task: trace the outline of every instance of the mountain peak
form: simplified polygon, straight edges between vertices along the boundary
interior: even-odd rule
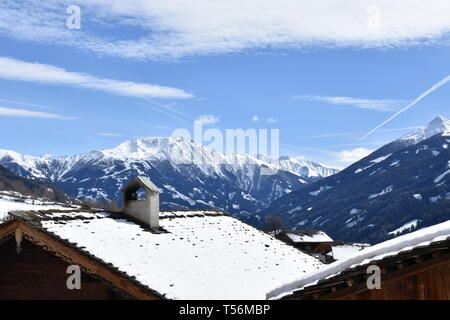
[[[332,175],[340,171],[339,170],[325,166],[316,162],[311,161],[307,161],[303,159],[298,157],[283,156],[279,158],[279,167],[283,170],[293,172],[302,177],[314,178],[325,177]]]
[[[158,154],[170,152],[173,149],[188,148],[192,143],[189,139],[182,137],[145,137],[143,138],[139,138],[127,140],[112,149],[105,149],[101,151],[105,156],[120,159],[126,159],[130,158],[135,159],[148,159]]]
[[[439,115],[435,118],[426,126],[425,131],[427,138],[432,136],[436,134],[447,133],[445,132],[450,132],[450,120],[442,115]]]
[[[423,128],[419,128],[407,134],[399,139],[400,141],[405,142],[405,141],[411,144],[416,144],[435,135],[440,134],[450,134],[450,120],[444,116],[440,115],[436,117]]]

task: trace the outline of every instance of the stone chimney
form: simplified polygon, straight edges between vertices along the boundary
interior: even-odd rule
[[[134,177],[121,191],[123,198],[123,212],[143,223],[153,229],[159,229],[159,189],[151,182],[149,178],[141,176]],[[139,199],[137,192],[141,187],[144,190],[146,195],[145,199]]]

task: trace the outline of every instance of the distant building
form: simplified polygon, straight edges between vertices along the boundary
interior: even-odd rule
[[[319,259],[325,263],[329,263],[351,255],[364,248],[370,246],[369,244],[350,243],[335,241],[323,231],[309,230],[285,230],[280,232],[276,236],[276,238],[284,242],[293,246],[298,249]]]
[[[159,211],[158,188],[146,178],[139,177],[132,180],[124,189],[124,213],[114,213],[72,208],[61,208],[11,212],[6,222],[0,225],[0,299],[265,299],[267,291],[299,274],[318,270],[324,266],[320,261],[242,222],[222,211],[212,210]],[[79,267],[81,272],[81,289],[68,290],[67,283],[71,264]],[[136,194],[142,188],[146,194],[145,199]]]

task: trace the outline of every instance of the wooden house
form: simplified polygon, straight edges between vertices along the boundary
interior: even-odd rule
[[[312,299],[377,300],[420,299],[439,299],[446,300],[450,299],[450,220],[443,223],[413,232],[364,249],[351,256],[328,265],[318,272],[302,275],[294,281],[283,285],[269,292],[267,297],[273,299],[294,299],[305,300]],[[380,288],[375,288],[369,284],[375,275],[373,267],[378,268],[380,277]]]
[[[0,299],[265,299],[266,292],[278,284],[286,281],[297,274],[317,270],[323,265],[320,261],[240,221],[224,212],[217,210],[157,211],[157,217],[145,217],[145,213],[153,216],[158,205],[142,205],[147,210],[135,212],[140,205],[124,214],[74,208],[39,209],[37,204],[33,210],[10,212],[7,220],[0,224]],[[134,179],[124,191],[131,201],[141,201],[131,194],[144,183],[153,194],[158,192],[143,179]],[[71,272],[79,268],[80,287],[68,286],[76,273]]]
[[[325,263],[330,263],[360,250],[370,245],[367,244],[342,242],[333,240],[329,235],[322,231],[314,230],[284,230],[277,233],[276,238],[296,248],[317,258]]]

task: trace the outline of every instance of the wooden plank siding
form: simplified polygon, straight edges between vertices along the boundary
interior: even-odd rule
[[[381,289],[368,290],[366,283],[368,276],[366,271],[368,264],[358,266],[344,270],[334,276],[320,280],[315,284],[302,288],[282,298],[288,300],[398,300],[450,300],[450,240],[443,240],[408,251],[406,251],[371,263],[381,268]]]
[[[79,299],[117,299],[126,297],[108,289],[113,287],[137,299],[153,300],[162,298],[150,290],[142,287],[131,279],[83,253],[71,246],[21,221],[14,221],[0,228],[0,239],[18,232],[25,234],[22,243],[23,250],[20,254],[16,254],[16,242],[13,238],[0,245],[0,299],[12,299],[16,298],[43,299]],[[85,283],[87,293],[79,290],[67,290],[66,281],[68,276],[65,272],[69,264],[77,264],[83,271],[83,279],[90,279],[89,273],[96,278],[100,278],[103,282],[91,280]],[[38,282],[43,280],[45,283]]]
[[[84,273],[82,275],[81,290],[69,290],[66,285],[66,281],[69,275],[65,273],[69,264],[28,241],[23,241],[22,246],[22,252],[17,255],[15,240],[11,238],[0,247],[0,300],[16,300],[14,299],[26,300],[30,299],[37,300],[52,300],[63,299],[68,300],[79,299],[98,300],[123,298],[114,292],[105,284],[95,279]]]
[[[448,264],[447,264],[443,267],[444,269],[445,278],[445,282],[447,293],[447,297],[450,298],[450,263]]]
[[[19,223],[18,221],[13,221],[5,223],[1,225],[0,226],[0,240],[7,237],[8,236],[15,232]]]
[[[361,292],[351,294],[338,298],[344,300],[403,300],[407,299],[412,300],[450,300],[450,294],[449,286],[450,280],[450,262],[443,265],[438,265],[430,269],[425,270],[396,279],[389,280],[382,282],[382,287],[378,290],[370,290],[366,289]]]

